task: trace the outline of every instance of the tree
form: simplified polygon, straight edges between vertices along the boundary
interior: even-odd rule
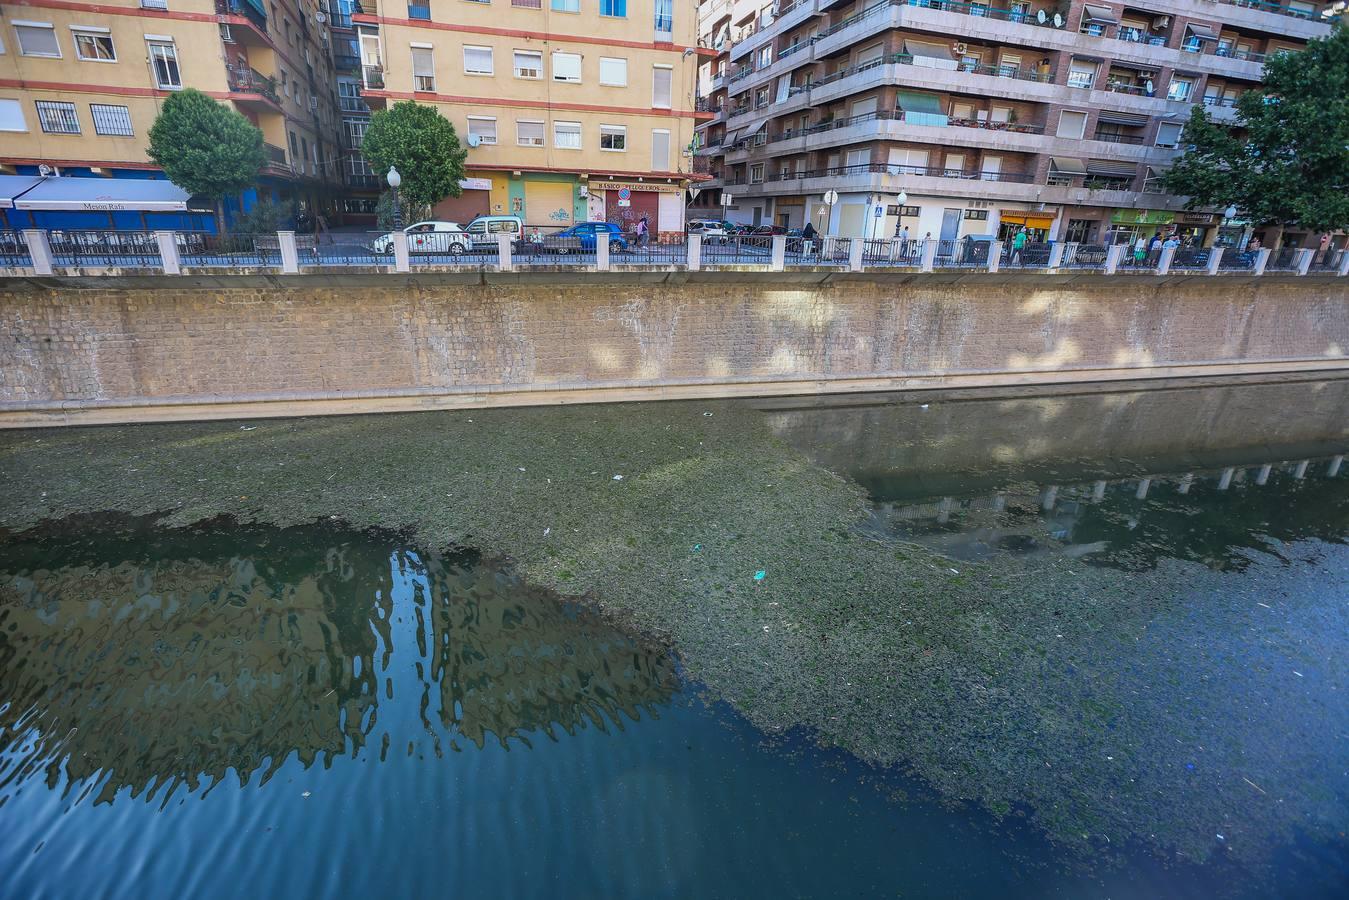
[[[266,159],[261,131],[240,114],[195,89],[187,89],[169,95],[149,132],[148,156],[160,166],[171,181],[191,193],[215,201],[218,231],[224,231],[223,198],[254,185]]]
[[[1295,224],[1317,232],[1349,228],[1349,28],[1341,24],[1326,38],[1311,41],[1303,52],[1274,54],[1266,62],[1262,85],[1241,95],[1236,106],[1237,125],[1235,130],[1213,122],[1201,107],[1195,107],[1183,133],[1183,143],[1191,147],[1163,177],[1168,191],[1189,197],[1188,206],[1226,207],[1233,204],[1259,224]]]
[[[403,179],[399,192],[409,203],[429,206],[448,196],[458,197],[462,192],[459,182],[464,176],[464,162],[468,152],[461,145],[453,125],[432,107],[406,101],[373,113],[362,143],[361,153],[381,180],[390,167],[396,167]]]

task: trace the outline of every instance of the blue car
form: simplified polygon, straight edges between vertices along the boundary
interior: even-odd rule
[[[629,245],[618,225],[606,222],[586,222],[577,224],[562,231],[545,237],[542,242],[543,248],[548,251],[563,254],[571,252],[594,252],[601,235],[606,236],[610,252],[620,252],[629,250]]]

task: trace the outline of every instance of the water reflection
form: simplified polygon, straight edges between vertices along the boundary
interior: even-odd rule
[[[35,778],[52,788],[92,792],[105,803],[120,791],[167,798],[179,783],[195,791],[236,772],[240,781],[269,777],[293,752],[306,766],[377,743],[381,754],[453,750],[591,726],[605,729],[667,700],[676,685],[668,657],[469,554],[445,555],[413,551],[389,535],[312,527],[274,529],[217,524],[181,530],[105,529],[81,521],[64,530],[25,533],[0,544],[0,775],[0,805]]]

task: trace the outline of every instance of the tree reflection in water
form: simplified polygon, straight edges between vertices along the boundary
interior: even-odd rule
[[[294,753],[305,767],[378,743],[378,754],[481,747],[487,740],[530,742],[529,735],[615,725],[666,702],[677,687],[669,656],[468,553],[441,554],[410,550],[393,535],[311,526],[281,529],[214,523],[189,529],[157,530],[142,523],[106,523],[83,518],[0,540],[0,804],[34,778],[66,791],[92,792],[104,803],[126,788],[132,796],[168,798],[180,783],[192,791],[210,788],[235,772],[240,783],[269,778]]]

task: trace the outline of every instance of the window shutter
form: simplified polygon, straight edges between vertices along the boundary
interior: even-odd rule
[[[655,130],[652,136],[652,165],[653,171],[663,172],[670,171],[670,132],[663,130]]]
[[[671,107],[672,101],[672,68],[653,68],[653,107],[667,109]]]

